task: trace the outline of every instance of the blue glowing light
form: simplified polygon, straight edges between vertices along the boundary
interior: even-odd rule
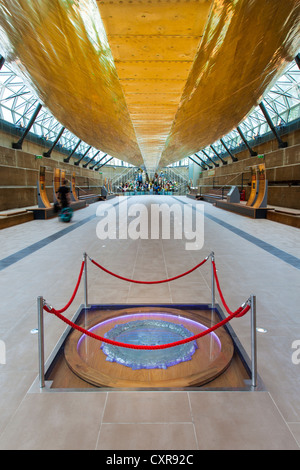
[[[102,336],[127,344],[143,344],[147,345],[162,344],[168,344],[195,335],[184,326],[195,326],[203,332],[207,327],[193,320],[183,317],[160,312],[148,312],[144,313],[136,313],[114,317],[94,325],[89,331],[97,330],[104,325],[108,325],[117,321],[122,321],[122,323],[116,325]],[[103,342],[101,348],[106,357],[106,361],[115,362],[134,369],[165,369],[176,364],[191,360],[197,348],[197,341],[191,341],[184,344],[164,349],[151,350],[145,350],[119,347]],[[220,341],[216,334],[212,332],[209,334],[220,350],[221,348]],[[79,349],[82,339],[87,338],[84,334],[78,342],[77,349]],[[177,320],[177,324],[171,321],[164,320]],[[126,324],[123,320],[129,320]],[[183,323],[179,325],[178,320]]]

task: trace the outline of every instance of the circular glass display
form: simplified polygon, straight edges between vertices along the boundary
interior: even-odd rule
[[[125,366],[130,367],[134,370],[139,369],[156,369],[154,368],[165,369],[168,367],[191,359],[197,348],[197,344],[194,340],[181,345],[155,350],[151,349],[147,350],[121,347],[112,345],[107,343],[103,343],[101,348],[106,356],[106,361],[116,362]],[[112,340],[128,344],[141,345],[159,345],[171,343],[193,336],[193,333],[186,329],[183,325],[161,320],[146,319],[133,321],[117,325],[106,333],[104,336]]]

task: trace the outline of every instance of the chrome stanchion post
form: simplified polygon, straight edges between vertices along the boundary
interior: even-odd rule
[[[215,277],[214,272],[213,263],[215,259],[214,256],[214,252],[212,252],[211,255],[211,282],[212,300],[212,308],[215,308]]]
[[[88,292],[87,275],[87,254],[85,253],[83,254],[84,266],[84,298],[85,308],[87,308],[88,304]]]
[[[38,336],[39,358],[39,378],[40,388],[44,388],[45,386],[44,352],[44,320],[43,309],[44,301],[43,297],[39,296],[37,299],[38,319]]]
[[[251,295],[250,299],[251,303],[251,375],[252,375],[251,379],[251,383],[252,387],[256,387],[257,385],[257,348],[256,327],[256,296],[252,295]]]

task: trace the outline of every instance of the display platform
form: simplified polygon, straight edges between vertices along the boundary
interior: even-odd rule
[[[262,208],[258,208],[250,206],[245,205],[247,204],[237,203],[231,203],[224,200],[216,200],[215,203],[214,203],[216,207],[233,212],[237,213],[244,216],[256,219],[260,219],[268,217],[267,216],[268,208],[266,207]]]
[[[197,349],[190,359],[166,368],[143,368],[135,370],[130,367],[108,360],[102,349],[102,343],[95,339],[88,337],[83,333],[68,327],[56,349],[53,353],[45,372],[45,379],[50,389],[124,389],[173,389],[206,390],[251,390],[251,367],[250,360],[247,355],[230,325],[226,324],[212,333],[197,339]],[[72,321],[82,328],[103,336],[108,331],[116,325],[127,323],[130,319],[161,318],[187,327],[193,335],[217,323],[226,317],[218,304],[212,309],[210,304],[143,305],[92,305],[86,308],[82,305]],[[263,389],[262,384],[260,380],[256,389]],[[144,355],[152,351],[143,351]]]
[[[213,251],[201,261],[189,270],[170,278],[153,281],[127,278],[111,271],[84,252],[77,282],[71,298],[63,308],[57,310],[41,296],[37,297],[39,345],[39,378],[40,388],[84,390],[90,389],[147,390],[151,389],[186,390],[261,390],[263,386],[257,372],[256,329],[256,297],[252,294],[235,310],[231,311],[225,300],[221,289]],[[212,300],[211,304],[125,304],[88,304],[88,261],[108,275],[130,283],[147,284],[155,284],[168,283],[188,275],[203,266],[209,259],[211,263],[211,288]],[[67,328],[46,364],[44,360],[44,311],[66,324]],[[232,328],[230,322],[245,316],[250,311],[251,360],[247,355]],[[70,308],[78,291],[82,278],[84,285],[84,301],[72,319],[62,314]],[[225,311],[215,302],[215,288],[218,292]]]

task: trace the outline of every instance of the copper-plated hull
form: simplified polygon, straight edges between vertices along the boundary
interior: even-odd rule
[[[238,125],[251,111],[297,53],[300,45],[299,24],[300,0],[199,0],[150,0],[125,0],[121,1],[99,0],[84,0],[69,2],[62,0],[35,0],[28,2],[17,0],[0,0],[0,26],[2,33],[2,54],[23,74],[41,101],[63,125],[85,142],[111,155],[137,165],[143,165],[152,170],[164,166],[188,156],[225,135]]]

